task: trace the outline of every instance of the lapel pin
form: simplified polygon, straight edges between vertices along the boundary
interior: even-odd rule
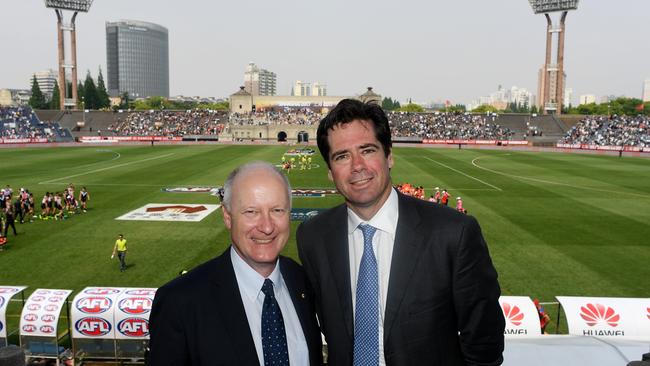
[[[301,298],[303,299],[307,298],[306,297],[305,293],[301,293]]]

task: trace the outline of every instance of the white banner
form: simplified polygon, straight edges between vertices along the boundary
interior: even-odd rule
[[[71,322],[73,330],[72,337],[77,338],[108,339],[115,339],[115,334],[114,309],[115,309],[118,297],[123,292],[123,288],[92,287],[88,287],[74,297],[71,318]]]
[[[565,312],[569,329],[569,334],[578,335],[604,337],[618,337],[650,339],[650,298],[621,298],[556,296]]]
[[[71,290],[51,289],[36,289],[27,300],[22,312],[20,322],[20,336],[32,336],[57,337],[57,328],[60,312],[64,305],[67,298],[72,291]]]
[[[521,296],[501,296],[499,302],[503,311],[506,324],[504,333],[506,337],[541,336],[541,329],[539,316],[536,307],[529,297]]]
[[[7,332],[6,311],[8,307],[11,298],[22,291],[27,287],[24,286],[0,286],[0,338],[7,338]]]
[[[221,205],[207,204],[186,204],[170,203],[166,204],[162,203],[149,204],[116,218],[116,220],[131,220],[154,221],[200,222],[211,213],[218,209]]]
[[[127,288],[118,298],[117,308],[115,309],[116,339],[149,339],[149,318],[153,300],[156,290],[155,288]]]

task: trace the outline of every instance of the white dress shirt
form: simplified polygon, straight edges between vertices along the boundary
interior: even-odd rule
[[[379,303],[379,365],[385,365],[383,338],[384,334],[384,321],[393,249],[399,213],[398,206],[398,195],[392,188],[389,197],[377,213],[368,221],[364,221],[348,207],[348,234],[351,286],[353,313],[356,317],[356,292],[359,269],[364,247],[363,232],[357,227],[362,223],[369,224],[377,229],[373,237],[373,250],[376,257],[378,268],[378,281],[380,294]]]
[[[261,291],[265,278],[248,265],[237,253],[232,246],[230,253],[234,271],[250,329],[255,345],[260,365],[264,365],[264,356],[263,352],[261,322],[263,303],[265,298],[265,294]],[[273,283],[274,294],[281,310],[284,322],[289,356],[290,365],[309,365],[309,352],[300,321],[296,312],[280,270],[280,263],[278,259],[274,270],[268,277]]]

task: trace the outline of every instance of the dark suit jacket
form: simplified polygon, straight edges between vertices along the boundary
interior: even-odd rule
[[[150,366],[190,366],[239,365],[260,365],[241,297],[228,249],[220,256],[205,263],[193,270],[161,287],[156,293],[150,318]],[[322,343],[313,305],[313,293],[300,266],[294,261],[284,257],[280,257],[281,272],[288,289],[303,330],[309,350],[311,365],[322,365]]]
[[[399,194],[399,215],[391,265],[384,325],[384,354],[387,365],[497,365],[502,362],[504,319],[498,300],[500,293],[497,276],[476,219],[446,207]],[[328,345],[330,365],[351,365],[353,356],[353,313],[350,280],[346,205],[340,205],[305,222],[298,228],[297,239],[300,258],[314,289],[319,320]]]

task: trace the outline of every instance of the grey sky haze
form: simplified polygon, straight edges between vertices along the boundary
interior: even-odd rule
[[[78,16],[77,26],[79,77],[83,79],[88,68],[96,77],[98,66],[106,73],[105,22],[126,19],[154,22],[168,28],[170,39],[170,94],[226,97],[243,85],[243,72],[249,61],[278,74],[278,94],[288,95],[295,79],[327,83],[329,95],[352,95],[362,93],[367,86],[373,86],[378,93],[404,101],[409,98],[421,103],[449,100],[455,103],[465,103],[496,90],[498,85],[523,87],[536,94],[538,70],[544,62],[545,33],[546,25],[543,15],[534,15],[527,0],[394,1],[336,0],[318,2],[309,0],[241,1],[95,0],[89,12]],[[650,76],[650,0],[581,0],[578,9],[568,14],[565,53],[566,85],[574,89],[574,102],[580,94],[641,96],[642,81]],[[56,18],[53,10],[45,8],[43,0],[2,0],[0,9],[0,88],[29,88],[29,78],[33,72],[57,67],[56,38]]]

